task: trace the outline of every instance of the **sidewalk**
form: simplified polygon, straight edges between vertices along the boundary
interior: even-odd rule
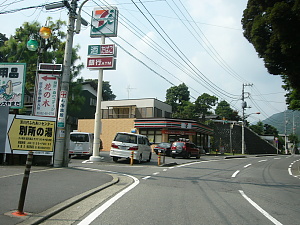
[[[118,177],[109,175],[103,172],[89,171],[71,167],[65,168],[39,167],[32,166],[27,189],[23,213],[29,214],[26,216],[15,216],[11,214],[17,211],[18,207],[25,166],[0,166],[0,203],[0,224],[11,225],[20,223],[25,224],[37,224],[41,221],[77,202],[97,192],[118,182]],[[32,216],[34,219],[35,223],[32,223]],[[30,223],[25,222],[30,219]]]

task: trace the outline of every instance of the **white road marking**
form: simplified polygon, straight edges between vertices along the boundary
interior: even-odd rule
[[[91,163],[92,164],[94,162],[87,160],[86,160],[82,162],[83,164],[87,163]]]
[[[163,170],[164,172],[168,170],[169,169],[165,169]]]
[[[293,176],[292,171],[291,173],[291,168],[288,168],[289,175]]]
[[[122,174],[132,178],[134,181],[134,183],[133,183],[129,186],[117,194],[102,205],[94,211],[88,216],[79,223],[77,224],[80,225],[88,225],[91,223],[98,217],[115,202],[128,192],[138,185],[139,184],[139,180],[136,178],[130,175]]]
[[[151,176],[147,176],[145,177],[141,178],[144,180],[151,178]]]
[[[232,177],[236,177],[236,176],[240,171],[241,170],[237,170],[232,176]]]
[[[261,161],[257,161],[260,162],[264,162],[268,160],[259,160]]]
[[[246,168],[252,165],[253,164],[247,164],[249,165],[245,165],[244,168]]]
[[[156,172],[154,173],[153,174],[153,175],[157,175],[161,172]]]
[[[276,225],[282,225],[282,223],[281,223],[273,217],[258,205],[252,200],[241,190],[239,190],[239,191],[244,198],[253,206],[261,213],[266,217],[272,222]]]

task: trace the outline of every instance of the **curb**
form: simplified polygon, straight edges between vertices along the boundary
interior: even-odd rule
[[[242,155],[240,156],[228,156],[224,157],[224,159],[228,159],[237,158],[246,158],[247,156]]]
[[[115,175],[111,174],[113,178],[113,180],[105,184],[98,187],[85,192],[79,195],[73,197],[45,211],[38,214],[30,215],[29,214],[29,218],[24,221],[20,223],[17,224],[20,225],[27,225],[29,224],[34,225],[39,224],[44,221],[58,213],[75,204],[92,195],[113,185],[119,182],[119,178]]]

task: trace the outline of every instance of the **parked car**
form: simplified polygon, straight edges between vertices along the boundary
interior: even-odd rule
[[[163,143],[159,143],[155,148],[154,146],[154,151],[157,155],[159,153],[164,154],[168,156],[171,156],[171,148],[172,144],[167,142],[161,142]]]
[[[173,142],[171,149],[171,154],[172,158],[181,157],[186,158],[195,157],[198,159],[199,159],[201,154],[199,148],[197,148],[195,144],[191,142],[183,140],[179,141],[177,141]]]
[[[152,154],[152,150],[150,146],[151,145],[147,137],[147,136],[142,135],[133,133],[119,132],[118,132],[112,142],[111,146],[110,155],[113,159],[113,161],[117,162],[119,158],[130,158],[131,156],[132,150],[134,153],[133,158],[139,162],[137,163],[140,163],[145,160],[149,162],[151,159]]]
[[[197,146],[198,149],[199,147],[200,153],[200,154],[205,155],[206,155],[206,152],[204,148],[202,147],[204,146]]]

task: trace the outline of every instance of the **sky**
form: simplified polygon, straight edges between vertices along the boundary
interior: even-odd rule
[[[118,36],[104,39],[106,44],[115,42],[118,46],[116,70],[105,70],[103,80],[109,82],[117,100],[127,99],[154,98],[165,102],[166,92],[170,87],[184,83],[188,86],[190,93],[190,101],[193,102],[204,93],[216,96],[220,101],[224,100],[230,103],[231,107],[242,115],[242,90],[244,86],[245,98],[248,107],[245,111],[248,120],[253,124],[260,120],[264,120],[274,114],[285,111],[287,107],[285,103],[285,92],[282,88],[283,83],[280,77],[269,74],[264,65],[263,60],[259,58],[254,48],[243,35],[241,19],[248,0],[123,0],[89,0],[83,6],[81,15],[85,20],[90,21],[93,9],[97,7],[114,6],[119,9],[118,28]],[[1,26],[0,32],[8,37],[15,33],[15,29],[21,26],[25,22],[38,22],[43,25],[49,16],[54,20],[60,19],[68,22],[68,10],[64,8],[47,11],[43,7],[39,7],[0,15],[0,21],[6,24]],[[74,36],[74,45],[80,45],[79,54],[82,62],[86,65],[89,45],[101,44],[101,38],[90,38],[90,26],[82,27],[80,33]],[[56,2],[51,0],[0,0],[0,12]],[[98,79],[98,71],[84,68],[79,76],[85,79]],[[82,4],[84,0],[79,0],[78,5]],[[281,124],[284,121],[273,121]]]

